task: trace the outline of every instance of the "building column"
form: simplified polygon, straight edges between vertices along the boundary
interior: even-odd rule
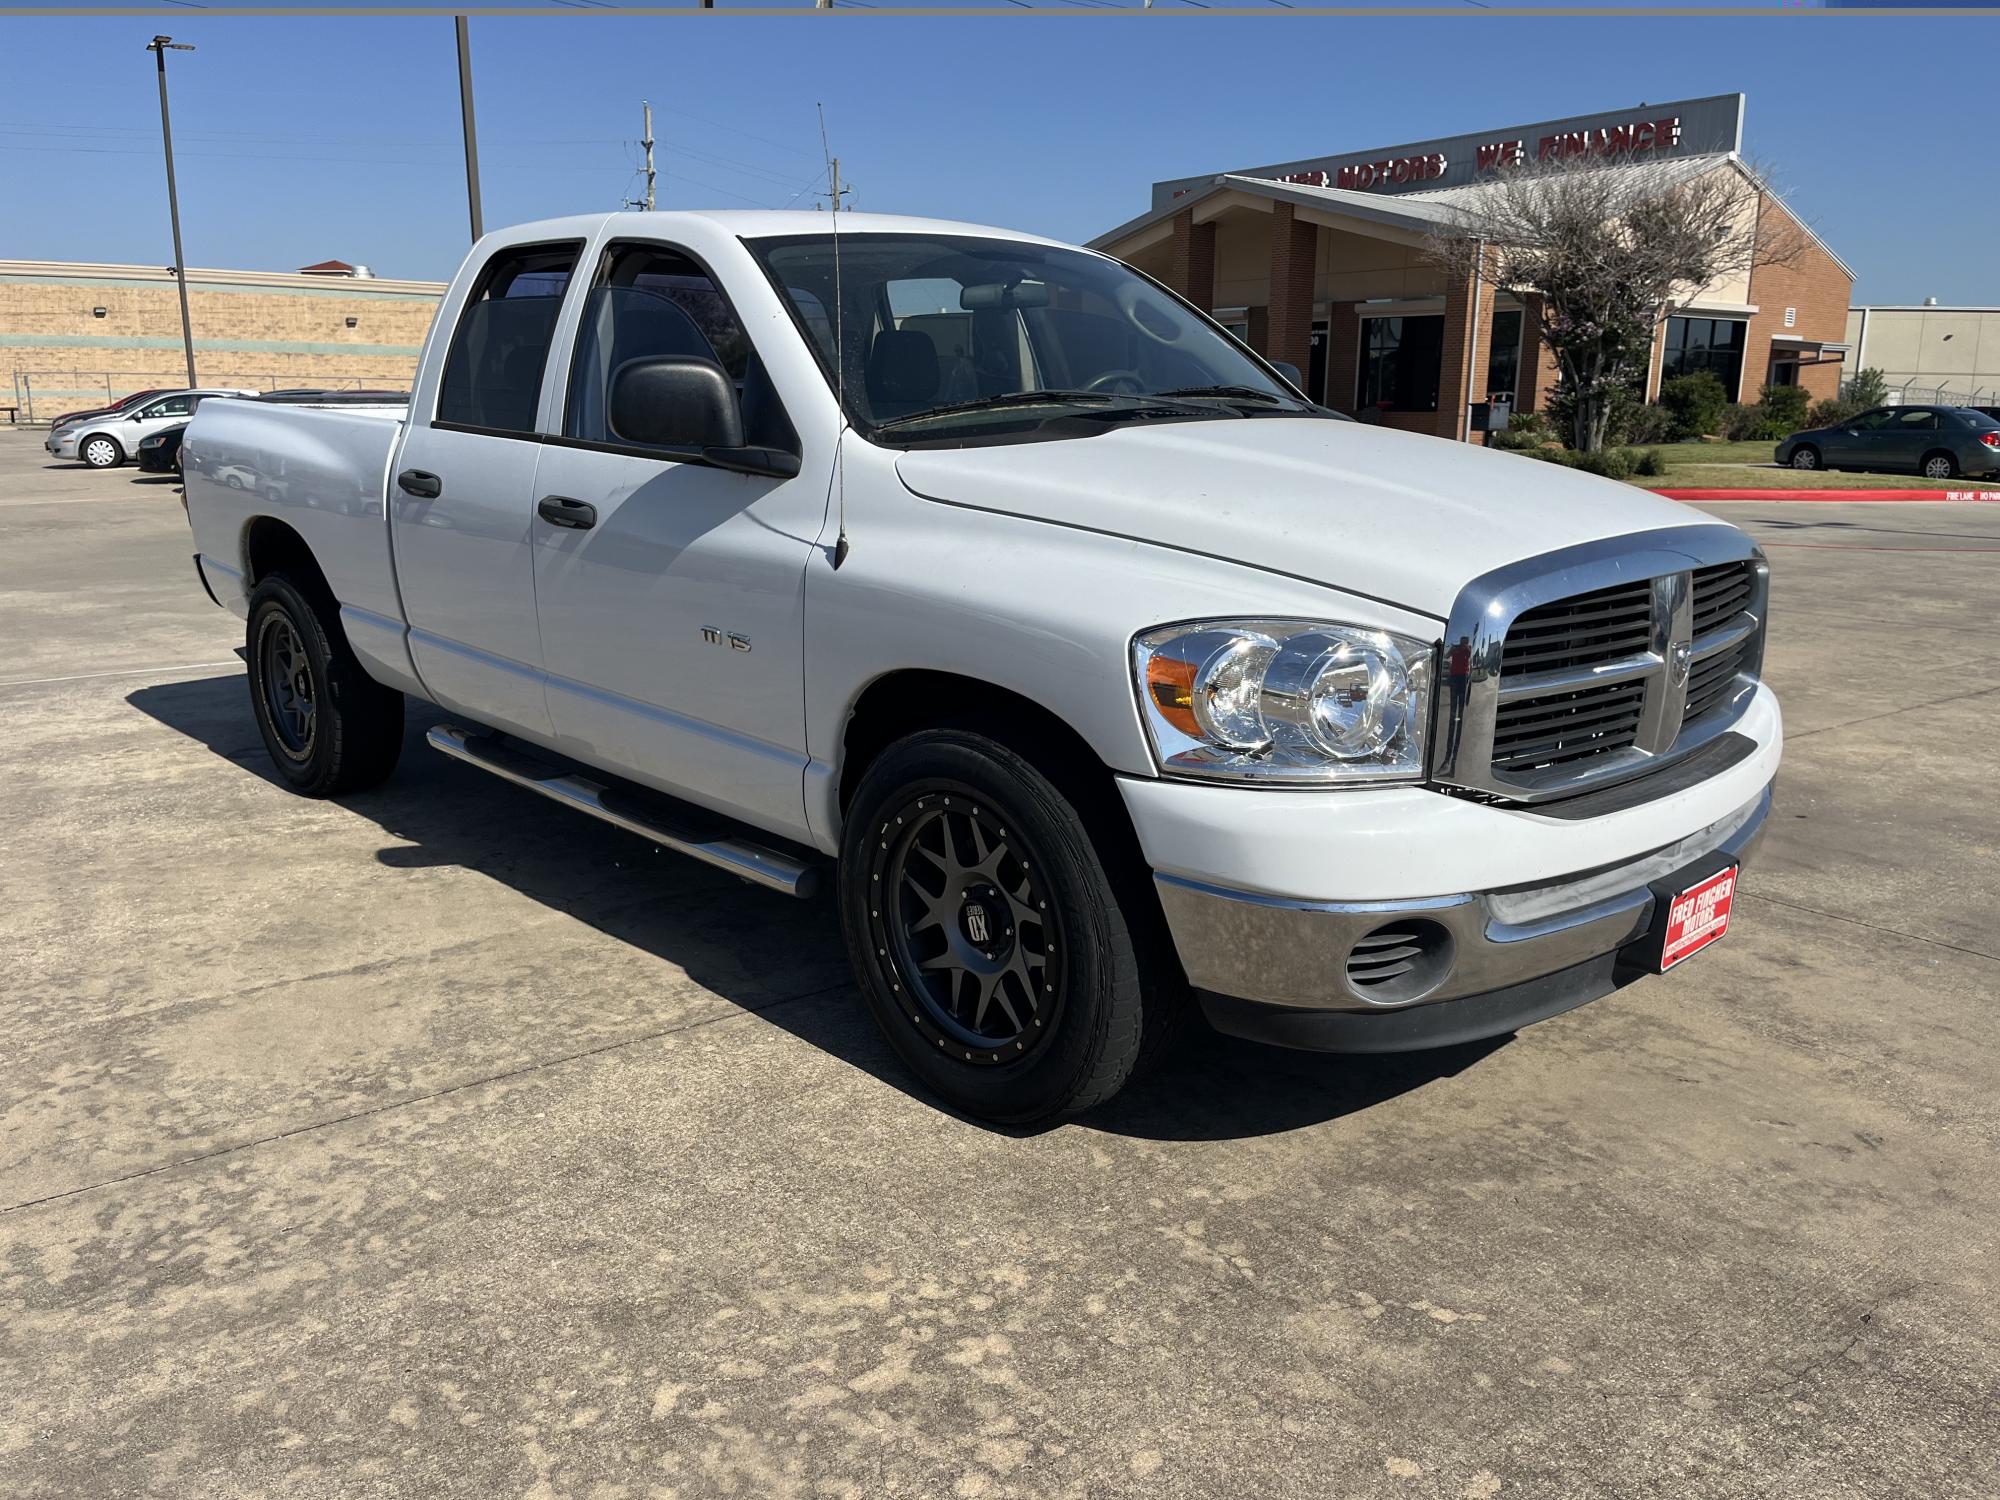
[[[1493,291],[1472,276],[1454,277],[1446,288],[1444,323],[1441,351],[1437,435],[1457,439],[1468,420],[1467,401],[1482,400],[1491,338]],[[1483,435],[1469,434],[1475,441],[1484,443]]]
[[[1355,415],[1360,348],[1358,304],[1354,302],[1330,303],[1327,348],[1326,406],[1349,415]]]
[[[1269,360],[1291,364],[1303,372],[1309,364],[1318,232],[1315,225],[1297,220],[1292,203],[1279,202],[1271,214],[1267,347],[1262,351]]]
[[[1544,300],[1539,294],[1527,294],[1522,297],[1523,309],[1523,342],[1520,370],[1517,380],[1517,410],[1523,412],[1546,411],[1560,374],[1558,363],[1543,334]]]
[[[1190,206],[1178,212],[1173,219],[1166,278],[1167,284],[1204,312],[1213,312],[1216,226],[1211,222],[1197,224]]]

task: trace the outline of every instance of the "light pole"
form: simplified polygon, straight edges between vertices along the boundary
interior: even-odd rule
[[[188,384],[193,388],[197,383],[186,278],[187,274],[179,219],[168,100],[165,55],[166,50],[195,51],[191,44],[176,44],[170,36],[156,35],[147,48],[156,58],[166,172],[175,261]]]
[[[477,242],[483,235],[483,219],[480,190],[467,18],[463,14],[454,17],[459,76],[470,226],[473,241]]]

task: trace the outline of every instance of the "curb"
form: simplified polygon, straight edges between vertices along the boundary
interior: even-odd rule
[[[2000,503],[2000,490],[1925,490],[1905,489],[1855,490],[1676,488],[1669,489],[1648,487],[1652,492],[1673,500],[1719,502],[1737,501],[1774,502],[1799,501],[1819,503],[1968,502]]]

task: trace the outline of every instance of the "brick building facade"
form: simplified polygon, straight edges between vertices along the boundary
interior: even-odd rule
[[[443,284],[329,275],[190,269],[188,301],[199,382],[256,389],[319,385],[407,388]],[[134,390],[187,384],[177,290],[171,272],[155,267],[0,260],[0,403],[18,405],[24,420],[109,400]]]
[[[1671,183],[1715,171],[1747,173],[1740,156],[1744,96],[1728,94],[1345,155],[1155,183],[1150,211],[1091,242],[1171,285],[1270,358],[1299,368],[1309,394],[1329,406],[1401,428],[1448,437],[1472,437],[1471,404],[1504,399],[1521,412],[1545,407],[1558,380],[1554,355],[1542,338],[1540,298],[1498,294],[1484,285],[1456,284],[1423,256],[1426,239],[1451,224],[1455,200],[1483,177],[1515,160],[1585,154],[1604,157],[1614,169],[1650,172]],[[1758,209],[1742,232],[1798,242],[1796,256],[1704,288],[1659,329],[1645,383],[1651,400],[1663,379],[1700,368],[1717,374],[1734,400],[1754,402],[1764,382],[1801,383],[1817,398],[1838,392],[1852,272],[1774,196],[1758,187]]]

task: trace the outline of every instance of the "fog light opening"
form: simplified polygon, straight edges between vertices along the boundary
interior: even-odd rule
[[[1346,960],[1345,975],[1350,992],[1371,1003],[1385,1005],[1406,1003],[1426,995],[1443,983],[1453,965],[1454,945],[1449,931],[1439,924],[1428,920],[1393,919],[1374,929],[1355,942]]]

